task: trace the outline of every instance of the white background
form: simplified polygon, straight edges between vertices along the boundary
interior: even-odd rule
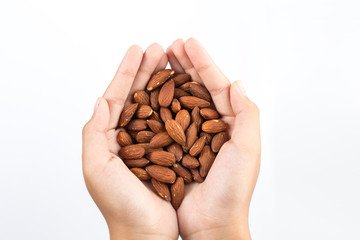
[[[0,239],[106,239],[108,235],[105,222],[86,190],[81,173],[81,128],[91,115],[97,97],[101,95],[112,78],[128,46],[136,43],[145,48],[155,41],[166,47],[176,39],[194,36],[201,41],[230,80],[242,79],[249,95],[261,110],[263,152],[261,172],[251,205],[250,222],[253,239],[360,239],[360,193],[360,96],[360,18],[358,1],[305,0],[245,1],[77,1],[70,0],[54,1],[1,1],[0,9]]]

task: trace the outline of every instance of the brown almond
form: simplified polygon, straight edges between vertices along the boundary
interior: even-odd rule
[[[179,99],[174,98],[171,105],[171,109],[173,113],[178,113],[181,109],[181,105],[179,101],[177,100]]]
[[[206,88],[199,84],[191,84],[189,88],[190,93],[194,96],[197,97],[201,98],[209,102],[211,102],[211,98],[210,94]]]
[[[151,130],[155,133],[159,133],[160,132],[165,131],[165,127],[164,127],[163,123],[162,123],[158,121],[149,119],[148,121],[147,119],[147,124]]]
[[[171,201],[171,196],[168,185],[158,181],[156,179],[152,178],[151,181],[151,183],[156,193],[161,197],[167,201]]]
[[[160,89],[156,89],[150,93],[150,104],[153,110],[158,111],[160,106],[158,101]]]
[[[172,119],[170,119],[165,122],[165,128],[167,132],[173,140],[183,146],[185,146],[186,142],[186,137],[184,131],[181,126],[178,122]]]
[[[143,147],[145,151],[145,154],[148,154],[155,151],[163,151],[163,148],[162,147],[156,148],[150,148],[150,143],[139,143],[136,145]]]
[[[199,163],[197,159],[193,157],[188,154],[186,154],[183,158],[181,163],[182,165],[183,166],[187,168],[195,168],[199,166]]]
[[[178,86],[178,88],[190,93],[190,86],[193,85],[200,85],[199,83],[194,81],[189,81],[191,82],[187,82],[183,84],[180,86]]]
[[[174,96],[175,98],[179,98],[183,96],[191,96],[191,94],[181,89],[177,88],[175,88],[174,91]]]
[[[125,159],[138,159],[143,157],[145,153],[145,149],[142,147],[135,144],[131,145],[128,145],[121,148],[118,153],[120,158]]]
[[[201,183],[205,180],[200,176],[199,170],[196,168],[192,168],[194,169],[189,169],[192,175],[192,177],[195,182]]]
[[[190,172],[180,164],[179,163],[175,163],[172,168],[175,172],[178,175],[184,179],[185,183],[187,183],[187,184],[192,182],[192,176]]]
[[[203,148],[205,144],[206,138],[204,135],[203,137],[201,137],[195,141],[195,142],[192,146],[189,151],[189,153],[191,156],[195,156],[199,155]]]
[[[170,184],[174,183],[176,179],[176,175],[174,171],[167,167],[165,167],[157,165],[150,165],[145,168],[148,174],[153,178],[161,182]]]
[[[174,142],[172,138],[171,138],[167,132],[161,132],[157,134],[151,139],[149,147],[152,148],[158,148],[167,146]]]
[[[196,125],[198,133],[200,130],[201,125],[203,122],[203,120],[200,114],[200,110],[199,107],[195,107],[192,111],[191,114],[192,123],[193,121]]]
[[[149,94],[142,90],[138,90],[140,91],[136,91],[133,96],[134,102],[135,102],[141,105],[150,105],[150,99]]]
[[[190,81],[191,77],[190,75],[186,73],[181,73],[183,74],[178,74],[174,77],[173,77],[175,84],[176,88],[177,87],[189,81]]]
[[[119,127],[124,127],[129,123],[136,111],[138,107],[138,103],[134,103],[136,104],[131,104],[124,109],[123,110],[120,116],[119,123]]]
[[[204,108],[200,110],[200,114],[205,120],[209,120],[216,119],[220,118],[220,116],[218,112],[210,108]]]
[[[138,131],[133,131],[127,130],[127,131],[132,138],[135,139],[136,139],[136,134],[137,136]]]
[[[143,143],[150,142],[150,141],[155,135],[155,133],[151,131],[139,131],[136,136],[136,141],[139,143]]]
[[[150,116],[151,114],[152,116],[153,111],[151,107],[147,105],[140,105],[137,110],[135,116],[138,118],[146,118]]]
[[[176,114],[175,120],[181,125],[181,127],[185,132],[188,127],[190,123],[190,115],[188,111],[184,109],[180,111]]]
[[[133,142],[132,138],[129,133],[128,133],[125,131],[120,131],[117,136],[117,140],[118,144],[122,147],[133,144]]]
[[[175,155],[172,153],[164,151],[157,151],[150,153],[148,156],[148,158],[152,163],[163,166],[171,166],[176,162]]]
[[[200,134],[200,138],[201,137],[205,136],[205,144],[210,145],[212,140],[212,135],[210,134],[205,132],[201,132]]]
[[[203,149],[199,157],[200,166],[199,168],[199,172],[201,177],[206,177],[215,159],[215,153],[211,151],[210,147],[207,144]]]
[[[164,83],[171,77],[174,75],[175,71],[170,69],[167,69],[160,71],[153,75],[150,79],[147,85],[147,90],[150,91],[151,91],[159,87]]]
[[[224,143],[229,140],[229,138],[226,132],[221,132],[217,134],[212,138],[211,145],[211,150],[214,152],[218,152]]]
[[[141,131],[146,129],[147,127],[147,125],[146,120],[142,119],[134,119],[132,120],[127,124],[126,129],[132,131]]]
[[[183,156],[183,151],[181,147],[178,143],[173,143],[167,147],[167,151],[174,154],[175,155],[176,161],[181,161],[181,160]]]
[[[184,179],[180,177],[178,177],[175,182],[170,188],[171,192],[171,203],[174,208],[174,209],[178,209],[180,206],[184,198]]]
[[[191,96],[182,96],[184,97],[180,97],[179,100],[181,104],[184,108],[191,109],[196,108],[194,107],[205,108],[210,106],[210,102],[207,101],[197,97]]]
[[[175,86],[174,81],[173,79],[170,79],[161,87],[159,95],[159,103],[161,107],[169,107],[173,99],[174,95],[174,90]]]
[[[216,120],[211,120],[205,121],[202,125],[202,129],[204,132],[211,133],[218,133],[223,131],[227,128],[227,124],[223,121],[218,119]]]
[[[151,120],[155,120],[159,122],[163,121],[162,120],[160,117],[159,113],[155,111],[153,111],[152,115],[147,119]]]
[[[144,169],[140,168],[131,168],[130,170],[136,177],[142,181],[146,181],[150,180],[150,176],[149,175]]]
[[[192,123],[188,128],[186,132],[186,145],[184,151],[186,152],[190,151],[189,150],[193,145],[197,139],[197,131],[196,124],[194,123]]]
[[[171,111],[168,108],[162,107],[160,109],[160,116],[163,122],[165,123],[167,120],[172,119],[172,115]]]
[[[140,159],[127,160],[123,160],[123,161],[128,168],[142,168],[149,164],[150,161],[144,158],[140,158]]]

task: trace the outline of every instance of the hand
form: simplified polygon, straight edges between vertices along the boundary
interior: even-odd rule
[[[99,98],[96,104],[93,116],[83,129],[83,172],[87,188],[93,199],[101,211],[108,225],[111,239],[177,239],[178,235],[177,215],[170,203],[160,198],[131,173],[117,154],[119,147],[116,141],[118,131],[116,130],[120,114],[124,106],[136,90],[144,89],[146,84],[152,73],[163,69],[167,66],[168,59],[161,46],[154,44],[148,48],[144,54],[139,46],[133,46],[129,48],[114,78],[105,92],[102,98]]]
[[[185,43],[181,40],[175,41],[167,50],[169,61],[173,69],[178,72],[186,72],[190,74],[193,80],[203,83],[208,89],[212,96],[215,105],[218,111],[229,125],[229,135],[231,139],[223,145],[205,181],[201,184],[196,183],[186,186],[184,199],[177,213],[178,217],[180,234],[183,239],[251,239],[248,224],[248,212],[251,199],[258,175],[260,163],[260,146],[259,113],[257,106],[248,99],[240,82],[236,81],[232,85],[214,63],[198,41],[190,39]]]

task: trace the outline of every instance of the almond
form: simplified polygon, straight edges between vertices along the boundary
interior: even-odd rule
[[[150,116],[151,114],[152,116],[153,111],[151,107],[147,105],[140,105],[137,110],[135,116],[138,118],[146,118]]]
[[[180,124],[180,125],[185,132],[188,127],[190,123],[190,115],[188,111],[184,109],[180,111],[176,114],[175,120]]]
[[[199,133],[201,125],[203,122],[203,120],[200,114],[200,110],[199,107],[195,107],[192,111],[191,113],[191,117],[192,121],[196,124],[197,130]]]
[[[207,89],[199,84],[191,84],[189,88],[190,93],[194,96],[197,97],[201,98],[209,102],[211,101],[211,97],[210,94]]]
[[[204,108],[200,110],[200,114],[205,120],[209,120],[216,119],[220,118],[220,116],[218,112],[210,108]]]
[[[131,131],[129,130],[127,131],[132,138],[135,139],[138,132],[139,131]]]
[[[150,140],[154,137],[155,133],[151,131],[139,131],[136,136],[136,141],[139,143],[143,143],[150,142]]]
[[[194,81],[189,81],[191,82],[187,82],[178,87],[178,88],[190,93],[190,86],[193,85],[199,85],[199,83]]]
[[[200,164],[199,171],[201,177],[206,177],[215,159],[215,156],[214,151],[213,153],[208,145],[205,145],[200,155],[199,160]]]
[[[218,133],[223,131],[227,128],[227,124],[223,121],[218,119],[219,120],[209,120],[203,123],[202,125],[202,129],[204,132],[211,133]]]
[[[178,143],[173,143],[167,147],[167,151],[174,154],[175,155],[176,161],[181,161],[181,160],[183,156],[183,151],[181,147]]]
[[[160,89],[156,89],[150,93],[150,104],[153,110],[158,111],[160,106],[158,101]]]
[[[135,102],[141,105],[150,105],[150,99],[149,94],[142,90],[138,90],[140,91],[136,91],[133,96],[134,102]]]
[[[151,119],[147,120],[147,124],[151,130],[155,133],[159,133],[160,132],[165,131],[165,129],[164,125],[160,122],[155,120],[149,120]]]
[[[205,180],[200,176],[199,170],[196,168],[192,168],[194,169],[189,169],[192,175],[192,177],[195,182],[201,183]]]
[[[117,139],[117,141],[121,147],[122,147],[133,144],[133,142],[132,137],[129,135],[130,134],[124,131],[120,131],[118,134]]]
[[[145,149],[142,147],[135,144],[131,145],[129,145],[122,147],[119,151],[119,157],[123,159],[138,159],[144,156],[145,152]]]
[[[214,152],[218,152],[224,143],[229,140],[228,136],[226,132],[221,132],[217,134],[212,138],[211,145],[211,150]]]
[[[171,201],[171,197],[168,185],[158,181],[153,178],[151,179],[151,183],[154,189],[158,195],[167,201]]]
[[[162,120],[160,117],[159,113],[155,111],[153,111],[152,115],[147,119],[151,120],[155,120],[159,122],[163,121]]]
[[[186,146],[184,150],[186,153],[191,148],[197,139],[197,131],[196,124],[194,123],[192,123],[189,127],[186,132]]]
[[[201,132],[200,137],[201,137],[205,136],[205,144],[210,145],[210,144],[212,140],[212,138],[211,134],[205,132]]]
[[[171,77],[174,75],[175,71],[170,69],[166,69],[161,71],[160,71],[153,75],[149,81],[147,85],[147,90],[150,91],[151,91],[159,87]]]
[[[179,208],[184,198],[184,182],[183,178],[179,177],[178,177],[175,182],[171,187],[171,203],[174,208],[177,209]]]
[[[175,172],[178,175],[184,179],[185,183],[191,183],[192,181],[192,176],[190,172],[180,164],[179,163],[175,163],[172,168]]]
[[[176,179],[176,175],[174,171],[166,167],[161,166],[157,165],[150,165],[145,168],[148,174],[153,178],[161,182],[170,184],[174,183]]]
[[[181,109],[181,105],[179,101],[177,100],[179,99],[174,98],[171,105],[171,109],[173,113],[178,113]]]
[[[173,99],[174,95],[174,90],[175,86],[174,81],[173,79],[170,79],[161,87],[159,95],[159,103],[161,107],[169,107]]]
[[[171,166],[176,162],[175,155],[172,153],[164,151],[157,151],[150,153],[148,156],[148,158],[152,163],[163,166]]]
[[[175,88],[174,91],[174,96],[175,98],[179,98],[183,96],[191,96],[191,94],[181,89],[177,88]]]
[[[187,82],[191,79],[191,76],[190,75],[186,73],[181,73],[183,74],[178,74],[174,77],[173,77],[175,84],[176,88],[177,87]]]
[[[204,135],[203,137],[201,137],[195,141],[195,142],[190,149],[189,152],[191,156],[197,156],[202,150],[205,144],[206,138]]]
[[[185,146],[186,142],[186,137],[184,132],[180,124],[176,121],[172,119],[170,119],[165,122],[165,128],[167,132],[173,140],[183,146]]]
[[[150,176],[149,175],[144,169],[140,168],[131,168],[130,170],[136,177],[142,181],[146,181],[150,180]]]
[[[161,132],[157,134],[151,139],[149,147],[151,148],[155,148],[164,147],[170,145],[173,141],[173,140],[169,135],[167,132]]]
[[[171,111],[168,108],[162,107],[160,109],[160,116],[163,122],[165,123],[167,120],[172,119],[172,115]]]
[[[183,158],[181,163],[182,163],[183,166],[187,168],[195,168],[199,166],[199,163],[197,159],[193,157],[188,154],[186,154]]]
[[[123,161],[128,168],[142,168],[149,164],[150,161],[144,158],[140,158],[140,159],[127,160],[123,160]]]
[[[146,129],[147,128],[147,124],[145,120],[141,119],[134,119],[132,120],[127,124],[126,129],[132,131],[141,131]]]
[[[145,153],[146,154],[148,154],[155,151],[163,151],[163,148],[162,147],[154,148],[150,148],[150,144],[148,143],[138,143],[137,145],[142,147],[143,149],[144,147]]]
[[[182,96],[184,97],[180,97],[179,100],[181,104],[184,108],[191,109],[196,108],[194,107],[205,108],[210,106],[210,102],[207,101],[197,97],[191,96]]]
[[[129,123],[136,111],[138,106],[138,103],[134,103],[136,104],[131,104],[124,109],[123,110],[120,116],[119,123],[119,127],[124,127]]]

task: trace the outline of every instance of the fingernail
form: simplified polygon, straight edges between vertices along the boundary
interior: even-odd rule
[[[102,98],[100,97],[98,97],[98,98],[95,105],[94,110],[95,113],[96,111],[97,110],[99,105]]]
[[[240,94],[247,96],[245,89],[241,81],[239,80],[235,82],[235,85]]]

